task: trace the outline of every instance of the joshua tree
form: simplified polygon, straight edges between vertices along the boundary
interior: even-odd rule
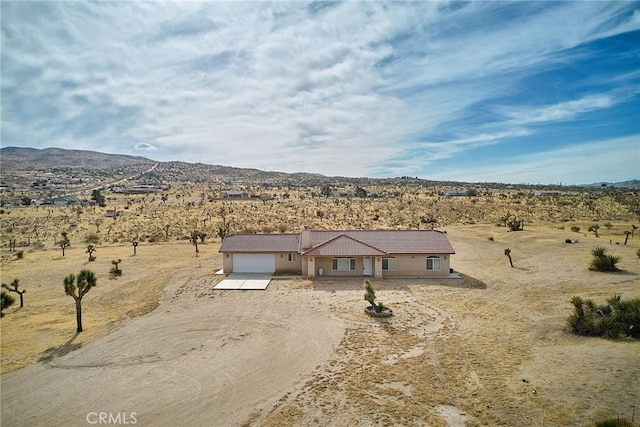
[[[134,240],[132,243],[134,252],[134,257],[137,253],[137,251],[138,241]]]
[[[627,242],[632,232],[627,230],[624,231],[625,237],[624,245],[627,245]]]
[[[168,240],[168,237],[170,225],[168,223],[167,226],[166,224],[164,228],[165,234],[165,240]]]
[[[190,237],[191,242],[195,245],[196,254],[199,253],[198,244],[198,239],[200,239],[200,242],[203,243],[206,237],[206,233],[196,231],[192,231]]]
[[[82,310],[81,303],[82,299],[91,288],[97,285],[97,279],[94,273],[89,270],[83,270],[76,276],[72,273],[64,279],[64,283],[65,293],[70,296],[75,300],[76,310],[77,331],[78,333],[83,331],[82,324]]]
[[[222,220],[222,221],[218,223],[217,230],[217,236],[224,240],[227,235],[231,232],[232,220],[227,218],[227,210],[224,205],[219,209],[219,214]]]
[[[504,254],[508,257],[510,264],[511,267],[514,267],[511,255],[511,250],[508,248],[507,247],[504,251]]]
[[[376,304],[375,301],[376,297],[375,292],[369,280],[367,278],[364,283],[365,294],[364,299],[369,302],[371,306],[375,311],[377,313],[381,313],[385,307],[380,303]]]
[[[121,259],[116,259],[118,260],[112,260],[111,262],[113,265],[114,266],[110,269],[110,273],[115,276],[119,276],[122,274],[122,270],[120,269],[119,268],[119,264],[121,263]]]
[[[4,314],[2,312],[4,309],[12,305],[15,301],[15,299],[5,291],[0,292],[0,316],[1,318]]]
[[[635,231],[639,228],[635,225],[631,225],[632,230],[631,231],[631,238],[634,238],[634,235]]]
[[[61,247],[62,253],[63,258],[65,254],[65,248],[69,247],[70,245],[70,241],[68,238],[67,232],[63,231],[61,234],[63,238],[56,243]]]
[[[20,303],[20,308],[24,307],[23,306],[23,294],[27,291],[25,290],[20,290],[18,289],[19,285],[19,279],[14,279],[9,286],[5,284],[2,284],[2,287],[8,290],[8,291],[17,293],[19,295]]]
[[[90,243],[87,247],[86,253],[90,254],[89,255],[88,261],[90,262],[95,260],[97,258],[93,256],[93,254],[96,250],[95,246],[91,244]]]
[[[588,229],[589,232],[593,232],[596,238],[600,237],[599,236],[598,233],[598,229],[600,228],[598,224],[592,224]]]

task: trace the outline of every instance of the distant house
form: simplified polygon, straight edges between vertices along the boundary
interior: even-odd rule
[[[304,230],[298,234],[237,234],[226,236],[219,251],[223,254],[223,271],[227,273],[238,272],[284,274],[299,274],[311,278],[317,276],[347,276],[384,278],[391,277],[448,277],[450,272],[450,257],[455,253],[445,233],[433,230],[370,230],[320,231]]]
[[[444,195],[448,197],[456,197],[465,196],[467,195],[467,191],[455,191],[451,190],[449,191],[444,191]]]
[[[241,191],[221,191],[221,198],[226,199],[242,199],[249,198],[249,194],[247,192]]]

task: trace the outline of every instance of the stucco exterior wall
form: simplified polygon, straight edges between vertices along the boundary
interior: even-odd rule
[[[302,258],[299,254],[295,253],[295,261],[288,261],[288,253],[276,253],[275,256],[276,270],[276,274],[300,274],[302,270]]]
[[[332,257],[304,257],[297,253],[294,262],[288,261],[288,253],[275,253],[276,274],[301,274],[308,277],[318,276],[321,267],[325,276],[362,277],[364,264],[362,257],[355,257],[356,261],[355,271],[333,271]],[[440,257],[440,270],[426,270],[426,259],[430,254],[400,254],[394,256],[396,260],[396,270],[382,270],[382,257],[373,257],[371,277],[378,277],[401,277],[412,276],[416,277],[445,276],[449,274],[450,268],[450,255],[433,254]],[[233,253],[228,253],[223,255],[223,268],[225,273],[233,272]]]
[[[229,273],[233,272],[233,257],[232,259],[233,254],[227,253],[223,255],[223,272],[225,273]]]
[[[315,257],[315,275],[319,277],[319,271],[321,267],[324,271],[324,276],[341,276],[345,277],[352,276],[361,277],[363,274],[363,261],[362,257],[356,257],[356,261],[355,270],[349,271],[333,271],[333,257]]]
[[[392,277],[415,276],[423,277],[448,275],[450,270],[450,255],[436,254],[432,255],[440,257],[440,270],[426,270],[426,258],[431,254],[408,254],[400,255],[393,255],[396,259],[396,270],[383,270],[382,273],[383,277]]]

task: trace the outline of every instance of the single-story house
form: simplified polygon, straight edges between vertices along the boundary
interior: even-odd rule
[[[243,272],[282,274],[298,274],[311,278],[317,276],[368,276],[376,278],[397,277],[439,277],[448,276],[450,271],[450,258],[455,252],[444,232],[433,230],[348,230],[336,231],[320,230],[316,231],[306,229],[297,234],[235,234],[227,236],[223,241],[220,251],[223,255],[223,269],[224,273]]]

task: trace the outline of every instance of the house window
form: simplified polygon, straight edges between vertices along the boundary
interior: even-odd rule
[[[386,258],[382,258],[382,270],[385,271],[395,271],[396,269],[396,258],[394,257],[384,257]]]
[[[335,271],[355,271],[356,266],[356,262],[355,258],[333,258],[332,263],[332,269]]]
[[[296,254],[294,253],[289,253],[288,256],[288,261],[291,262],[295,262],[296,260]]]
[[[428,256],[426,259],[426,269],[429,270],[433,270],[438,271],[440,270],[440,266],[441,260],[439,256]]]

